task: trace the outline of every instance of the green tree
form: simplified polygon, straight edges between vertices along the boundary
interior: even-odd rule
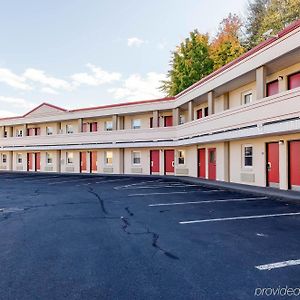
[[[261,25],[265,17],[270,0],[255,0],[253,1],[249,1],[248,4],[248,10],[246,19],[245,24],[245,47],[249,50],[258,44],[261,38]]]
[[[246,41],[245,43],[248,49],[252,48],[262,41],[264,40],[263,33],[271,29],[273,30],[274,35],[291,23],[296,20],[300,18],[300,0],[255,0],[250,2],[248,8],[247,19],[245,27],[246,31]]]
[[[214,62],[214,68],[215,70],[230,62],[238,57],[245,52],[245,50],[240,41],[240,32],[242,25],[241,19],[236,15],[229,14],[229,16],[220,23],[218,32],[211,44],[211,57]]]
[[[277,33],[285,27],[294,21],[300,18],[300,0],[271,0],[267,8],[266,14],[262,20],[259,32],[260,36],[269,29],[273,29],[273,33]]]
[[[162,82],[161,90],[165,91],[169,96],[174,96],[187,88],[213,71],[213,62],[210,56],[209,45],[209,38],[208,34],[201,34],[195,29],[185,41],[180,44],[172,54],[172,58],[170,64],[171,68],[168,72],[166,80]]]

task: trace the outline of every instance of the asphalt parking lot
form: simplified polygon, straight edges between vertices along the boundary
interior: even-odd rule
[[[294,299],[290,297],[259,295],[263,288],[300,287],[300,201],[291,201],[185,182],[172,178],[112,176],[0,173],[0,299],[192,299]]]

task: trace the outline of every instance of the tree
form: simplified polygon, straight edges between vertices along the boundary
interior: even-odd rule
[[[161,90],[165,91],[169,96],[174,96],[209,74],[213,69],[213,62],[210,56],[209,47],[209,38],[208,34],[201,34],[195,29],[185,41],[180,44],[172,54],[172,58],[170,64],[171,68],[168,72],[167,77],[168,79],[162,82]]]
[[[218,32],[211,44],[211,57],[214,62],[214,68],[215,70],[219,68],[233,60],[238,57],[245,52],[245,50],[240,41],[240,32],[242,25],[241,19],[236,15],[229,14],[229,16],[220,23]]]
[[[246,44],[248,49],[252,48],[262,41],[264,40],[263,33],[271,29],[273,30],[274,35],[291,23],[296,20],[300,18],[300,0],[255,0],[249,3],[248,10],[246,26]]]
[[[269,29],[273,29],[273,33],[277,33],[291,23],[296,20],[300,18],[300,0],[271,0],[269,4],[265,15],[261,23],[259,32],[260,36]]]
[[[245,42],[245,47],[249,50],[258,44],[261,38],[260,28],[266,14],[268,5],[270,1],[271,0],[256,0],[252,1],[248,1],[248,9],[247,16],[245,24],[245,35],[246,33]]]

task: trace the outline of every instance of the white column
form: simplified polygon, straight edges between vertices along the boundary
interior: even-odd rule
[[[117,128],[118,119],[118,115],[114,115],[112,116],[113,130],[117,130],[118,126]]]
[[[213,93],[211,90],[208,94],[208,115],[210,115],[214,114],[214,100]]]
[[[180,111],[179,113],[179,108],[175,108],[172,110],[173,120],[173,126],[175,126],[179,125],[179,115]]]
[[[81,118],[79,119],[78,120],[78,132],[82,132],[82,131],[83,127],[82,129],[83,123],[83,119]]]
[[[287,141],[285,141],[281,140],[279,143],[279,185],[280,189],[287,190],[288,188],[288,145]]]
[[[192,100],[188,102],[188,120],[186,121],[190,122],[194,120],[194,107],[193,102]]]
[[[256,69],[256,99],[259,100],[266,97],[266,67],[264,66],[262,66]]]
[[[153,111],[153,124],[152,122],[153,128],[155,128],[159,126],[159,111],[157,110],[155,111]]]

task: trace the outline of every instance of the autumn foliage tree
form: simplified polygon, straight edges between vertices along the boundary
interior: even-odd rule
[[[214,63],[214,69],[217,69],[230,62],[245,52],[245,48],[241,45],[240,38],[240,32],[242,25],[241,19],[236,15],[229,14],[229,16],[223,20],[220,24],[218,32],[216,36],[213,40],[210,46],[211,57]]]

